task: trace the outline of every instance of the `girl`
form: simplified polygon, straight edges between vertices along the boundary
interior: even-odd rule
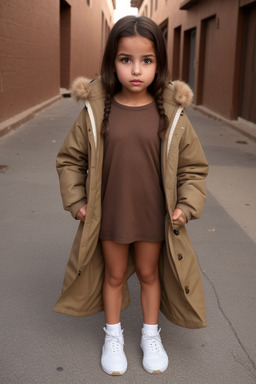
[[[127,16],[116,23],[110,33],[102,63],[101,78],[90,82],[82,78],[76,80],[73,87],[77,98],[85,100],[85,106],[63,144],[56,159],[64,208],[68,210],[80,223],[73,245],[64,280],[62,294],[55,307],[55,311],[77,316],[86,316],[104,310],[106,321],[104,345],[102,349],[101,365],[106,374],[121,375],[127,370],[127,361],[123,347],[124,341],[120,321],[120,313],[129,303],[127,280],[135,270],[140,282],[143,320],[141,343],[143,354],[142,366],[148,373],[159,373],[167,370],[168,358],[161,341],[158,320],[159,308],[172,323],[191,328],[205,327],[205,312],[202,282],[196,259],[185,226],[187,221],[199,217],[205,200],[205,180],[208,168],[202,148],[184,110],[192,98],[192,91],[182,82],[168,83],[166,49],[161,31],[155,23],[146,17]]]

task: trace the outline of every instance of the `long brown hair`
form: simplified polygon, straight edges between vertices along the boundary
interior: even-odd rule
[[[159,134],[160,138],[163,138],[168,125],[168,120],[163,105],[163,93],[168,81],[167,56],[165,42],[161,29],[150,19],[146,17],[126,16],[119,20],[114,26],[110,32],[107,42],[102,62],[101,75],[103,86],[106,92],[106,96],[103,121],[102,122],[101,133],[104,137],[107,132],[108,121],[111,108],[111,101],[114,95],[122,89],[122,86],[118,79],[114,68],[114,64],[120,38],[139,35],[148,39],[153,43],[156,55],[157,67],[157,73],[148,90],[155,100],[160,117],[159,124]]]

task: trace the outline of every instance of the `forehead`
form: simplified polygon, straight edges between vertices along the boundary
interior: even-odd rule
[[[155,54],[155,51],[153,43],[148,39],[142,36],[138,35],[135,36],[125,37],[119,39],[118,45],[117,54],[124,53],[131,55],[142,55]]]

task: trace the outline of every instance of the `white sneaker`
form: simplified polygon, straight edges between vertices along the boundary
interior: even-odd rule
[[[127,361],[126,356],[123,349],[124,345],[123,330],[118,332],[111,332],[106,330],[106,328],[103,328],[106,334],[105,338],[105,342],[102,349],[101,364],[102,368],[107,374],[112,375],[122,375],[126,372],[127,368]]]
[[[143,359],[142,361],[143,367],[148,373],[152,374],[156,374],[164,372],[168,366],[168,357],[164,348],[162,344],[160,334],[160,330],[153,334],[149,332],[146,333],[144,329],[142,329],[141,347],[143,352]]]

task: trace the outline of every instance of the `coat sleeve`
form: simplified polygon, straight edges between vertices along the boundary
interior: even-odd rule
[[[176,207],[183,210],[188,220],[196,219],[200,217],[206,196],[206,177],[208,173],[208,164],[203,151],[201,144],[188,118],[186,117],[187,122],[184,128],[184,132],[180,141],[179,152],[179,157],[177,175],[177,203]]]
[[[75,217],[78,211],[87,201],[85,184],[88,170],[88,139],[86,125],[85,109],[83,109],[67,136],[58,153],[56,161],[56,166],[59,178],[60,188],[62,199],[64,209],[70,211],[73,217]]]

